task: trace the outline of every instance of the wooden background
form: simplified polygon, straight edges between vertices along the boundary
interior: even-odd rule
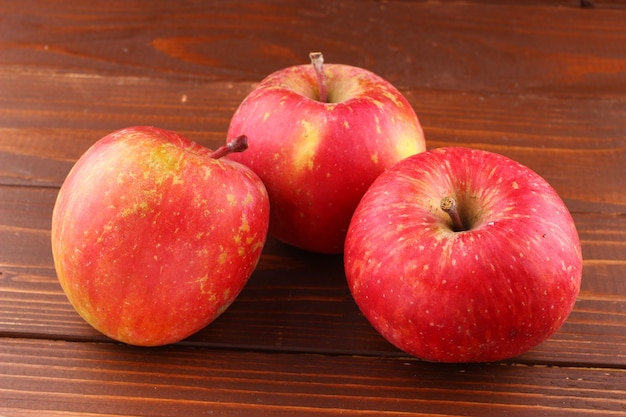
[[[584,8],[576,1],[361,1],[146,1],[0,0],[0,416],[109,415],[153,416],[247,415],[264,416],[325,415],[626,416],[626,2],[595,1],[595,7]],[[215,323],[178,345],[149,349],[124,346],[99,335],[76,315],[56,280],[50,248],[50,216],[58,188],[76,159],[95,141],[113,130],[134,125],[152,125],[180,132],[212,149],[224,142],[229,120],[241,100],[271,71],[308,62],[308,51],[322,50],[327,61],[365,67],[391,81],[412,103],[424,127],[428,148],[459,144],[502,153],[527,165],[551,182],[573,213],[583,246],[584,268],[582,288],[574,312],[556,336],[524,355],[502,363],[475,365],[432,365],[407,356],[384,341],[360,314],[346,287],[341,257],[310,254],[269,240],[258,268],[237,301]]]

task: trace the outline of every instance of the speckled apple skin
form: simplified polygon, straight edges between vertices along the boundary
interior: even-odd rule
[[[244,166],[225,159],[213,159],[208,156],[211,151],[175,133],[150,127],[133,127],[112,133],[98,141],[77,161],[60,189],[53,213],[51,237],[55,266],[60,284],[76,311],[92,326],[109,337],[132,345],[153,346],[177,342],[205,327],[226,309],[241,291],[256,265],[265,241],[269,219],[269,203],[266,191],[258,176]]]
[[[572,310],[580,288],[582,269],[581,248],[576,228],[568,209],[552,187],[535,172],[504,156],[480,150],[452,147],[436,149],[407,158],[380,176],[364,196],[354,215],[348,232],[344,257],[348,283],[355,300],[363,313],[380,334],[403,351],[425,360],[443,362],[489,362],[513,357],[529,350],[547,339],[561,327]],[[453,230],[451,218],[439,206],[444,196],[453,196],[457,201],[468,230],[458,232]]]
[[[393,85],[370,71],[348,65],[326,64],[324,70],[329,96],[328,102],[319,102],[316,75],[311,65],[289,67],[269,75],[243,101],[232,118],[227,137],[231,138],[244,134],[248,136],[250,149],[243,153],[230,155],[229,158],[247,165],[261,177],[268,189],[271,207],[270,234],[291,245],[310,251],[324,253],[342,253],[346,231],[353,212],[362,196],[374,179],[387,168],[404,158],[426,150],[421,126],[411,105]]]

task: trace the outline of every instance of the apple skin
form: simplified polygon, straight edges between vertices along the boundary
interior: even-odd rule
[[[351,216],[361,197],[375,178],[387,168],[406,157],[426,150],[422,128],[412,107],[397,89],[384,79],[364,69],[340,64],[327,64],[323,67],[328,93],[327,103],[319,101],[316,73],[310,64],[285,68],[269,75],[242,102],[231,120],[227,138],[245,134],[250,140],[250,150],[228,157],[250,167],[263,179],[269,193],[271,208],[269,233],[281,241],[308,251],[323,253],[341,253]]]
[[[348,231],[344,256],[347,281],[357,305],[376,330],[393,345],[414,356],[434,362],[489,362],[511,358],[529,350],[553,335],[562,325],[572,310],[580,288],[582,269],[581,247],[573,219],[562,200],[547,182],[532,170],[502,155],[475,149],[451,147],[431,150],[408,158],[386,171],[372,184],[356,210]],[[454,198],[467,231],[455,231],[450,216],[440,208],[440,202],[446,195]]]
[[[97,141],[74,165],[60,189],[53,211],[51,237],[55,267],[62,288],[77,312],[92,326],[110,338],[132,345],[155,346],[177,342],[198,331],[219,316],[237,297],[257,264],[266,238],[269,221],[269,200],[262,181],[247,167],[229,160],[211,158],[211,151],[176,133],[156,128],[140,126],[116,131]]]

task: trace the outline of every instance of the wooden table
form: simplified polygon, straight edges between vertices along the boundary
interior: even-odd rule
[[[626,7],[622,1],[597,1],[594,7],[583,7],[575,0],[510,2],[467,1],[220,1],[112,0],[106,1],[0,0],[0,416],[205,416],[443,415],[450,416],[626,416]],[[50,249],[50,218],[57,191],[73,163],[94,141],[114,130],[133,125],[153,125],[180,132],[212,149],[224,141],[229,120],[241,100],[264,76],[285,66],[306,63],[312,50],[323,50],[327,61],[363,66],[390,80],[406,95],[421,119],[429,147],[463,145],[502,153],[531,167],[553,184],[572,212],[582,241],[584,261],[583,286],[574,311],[557,335],[531,351],[502,363],[455,365],[425,363],[401,353],[382,339],[360,314],[347,289],[340,256],[314,255],[269,240],[258,268],[236,302],[218,320],[184,342],[162,348],[138,348],[115,343],[96,332],[75,313],[57,282]]]

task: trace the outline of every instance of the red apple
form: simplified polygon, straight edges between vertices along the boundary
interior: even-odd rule
[[[562,200],[546,181],[528,168],[504,156],[480,150],[450,147],[432,150],[408,158],[383,173],[371,186],[357,208],[348,231],[344,256],[347,280],[354,299],[365,316],[381,335],[401,350],[424,360],[446,362],[484,362],[501,360],[521,354],[547,339],[559,329],[573,308],[580,286],[582,270],[581,248],[574,222]]]
[[[77,312],[93,327],[109,337],[132,345],[153,346],[174,343],[205,327],[228,307],[240,292],[257,264],[265,241],[269,220],[269,201],[261,179],[245,166],[221,157],[228,152],[246,149],[244,136],[213,152],[176,133],[151,127],[133,127],[114,132],[98,141],[77,161],[60,189],[53,212],[51,238],[55,265],[61,286]]]
[[[286,68],[269,75],[243,101],[232,118],[228,134],[229,139],[245,133],[250,141],[250,151],[228,157],[250,167],[262,178],[268,190],[271,207],[270,233],[281,241],[309,251],[324,253],[341,253],[349,221],[360,199],[374,179],[388,167],[408,156],[426,150],[421,127],[412,107],[397,89],[384,79],[364,69],[345,65],[329,64],[322,67],[321,54],[312,54],[313,65],[303,65]]]

